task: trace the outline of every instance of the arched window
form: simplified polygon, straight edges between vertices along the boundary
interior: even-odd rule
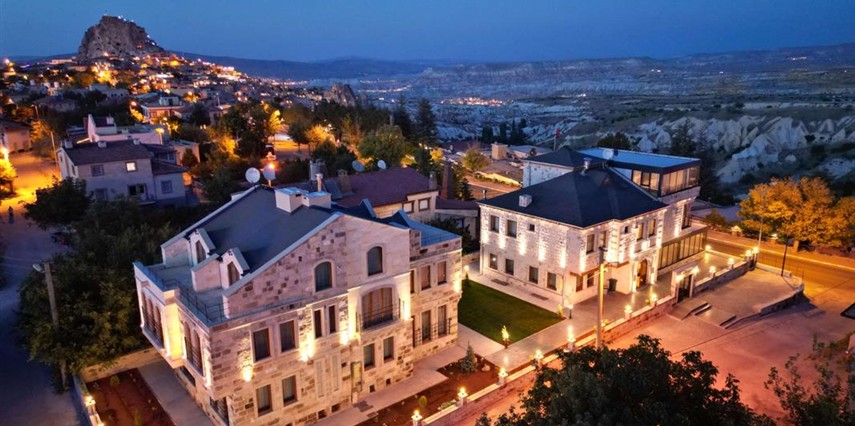
[[[201,242],[202,241],[196,241],[195,246],[196,264],[200,263],[205,260],[206,256],[206,254],[203,246]]]
[[[317,265],[314,270],[315,278],[315,291],[318,292],[332,287],[332,266],[330,262],[324,262]]]
[[[394,319],[394,309],[392,288],[380,288],[372,291],[362,297],[362,326],[364,330],[375,325],[383,323]]]
[[[229,285],[230,285],[236,282],[240,279],[240,274],[234,262],[230,262],[227,267],[228,277],[228,281]]]
[[[367,270],[369,276],[381,273],[383,272],[383,255],[381,247],[377,246],[370,249],[367,254]]]

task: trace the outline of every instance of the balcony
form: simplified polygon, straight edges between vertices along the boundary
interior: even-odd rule
[[[380,326],[383,324],[397,320],[399,317],[399,310],[393,305],[380,309],[376,309],[359,315],[359,324],[361,324],[361,330],[367,330],[371,328],[375,328]]]

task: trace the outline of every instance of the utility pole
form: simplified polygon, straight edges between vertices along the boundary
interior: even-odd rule
[[[49,301],[51,316],[55,331],[58,335],[59,329],[59,325],[58,312],[56,304],[54,288],[50,264],[48,261],[42,264],[34,264],[33,267],[36,271],[44,273],[45,277]],[[68,387],[66,368],[66,362],[64,358],[59,360],[59,364],[63,389],[67,389]]]
[[[597,295],[598,299],[596,326],[596,347],[598,350],[603,348],[603,324],[602,326],[603,320],[604,294],[604,282],[605,262],[601,260],[599,267],[599,275]]]

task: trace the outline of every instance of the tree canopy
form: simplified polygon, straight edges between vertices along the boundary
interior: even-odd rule
[[[628,137],[622,132],[617,132],[606,135],[597,142],[598,147],[610,148],[624,150],[631,150],[632,148],[631,143]]]
[[[476,147],[472,147],[465,152],[461,159],[463,166],[471,172],[477,172],[490,165],[490,159],[485,155]]]
[[[40,189],[36,191],[36,198],[34,202],[25,204],[24,216],[37,224],[40,228],[45,229],[56,226],[65,227],[80,219],[86,213],[91,201],[86,189],[86,181],[68,177],[61,181],[54,179],[50,187]]]
[[[524,412],[512,411],[501,416],[495,421],[495,425],[609,425],[632,424],[655,425],[736,425],[767,424],[769,419],[758,417],[741,400],[736,378],[728,375],[722,388],[715,387],[718,370],[712,363],[703,359],[699,351],[685,352],[679,360],[672,359],[671,353],[663,348],[658,339],[642,335],[636,343],[625,349],[604,348],[600,350],[588,347],[569,353],[559,352],[560,367],[542,366],[538,371],[533,385],[522,397],[521,404]],[[490,424],[484,415],[478,424]]]
[[[433,111],[430,102],[426,99],[423,98],[419,101],[413,131],[413,138],[421,142],[434,143],[437,141],[438,136],[435,113]]]
[[[364,159],[370,160],[372,166],[383,160],[390,167],[395,167],[400,165],[409,148],[408,143],[397,126],[389,126],[387,125],[382,127],[375,132],[365,137],[358,146],[359,156]]]

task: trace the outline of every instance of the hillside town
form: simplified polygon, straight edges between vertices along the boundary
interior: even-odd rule
[[[0,87],[0,199],[2,203],[2,319],[3,397],[22,409],[0,416],[2,424],[173,425],[383,425],[672,424],[844,424],[855,419],[852,355],[855,345],[855,196],[822,175],[742,179],[746,193],[733,191],[734,173],[714,169],[717,148],[691,130],[688,119],[668,123],[671,132],[641,147],[618,129],[589,144],[555,135],[539,141],[523,115],[498,124],[466,123],[482,129],[480,136],[445,137],[430,99],[384,98],[354,87],[349,79],[316,86],[305,80],[256,77],[193,55],[165,50],[132,20],[106,15],[86,31],[75,55],[27,60],[3,59]],[[501,106],[501,101],[460,94],[451,105]]]

